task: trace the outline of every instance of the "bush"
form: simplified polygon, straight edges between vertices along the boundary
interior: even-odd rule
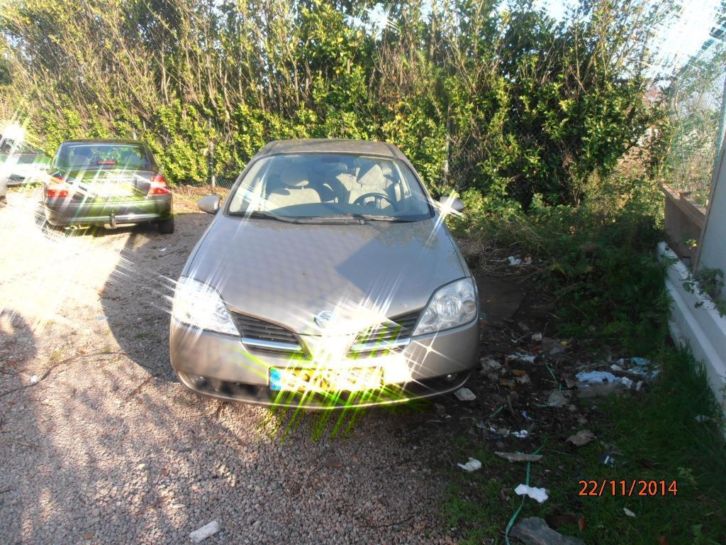
[[[478,3],[460,0],[437,0],[425,11],[419,2],[391,3],[388,23],[377,30],[357,3],[281,0],[127,2],[92,0],[82,4],[44,0],[16,0],[0,9],[0,102],[22,111],[51,154],[60,141],[73,137],[139,137],[151,144],[171,182],[204,182],[209,175],[208,151],[214,143],[213,172],[220,178],[234,178],[252,155],[268,140],[295,137],[337,137],[385,140],[402,147],[434,193],[473,190],[499,200],[512,200],[527,209],[537,194],[548,204],[571,204],[583,201],[585,182],[595,173],[607,174],[657,117],[658,108],[646,102],[649,31],[672,2],[649,3],[645,0],[581,1],[560,24],[528,1]]]
[[[525,255],[531,255],[538,265],[536,281],[545,283],[556,299],[555,313],[561,335],[595,339],[631,353],[648,353],[660,346],[667,332],[668,301],[664,286],[665,270],[655,257],[655,246],[662,236],[658,221],[657,209],[635,197],[619,207],[615,204],[608,210],[604,203],[608,196],[606,191],[600,198],[593,199],[593,205],[547,207],[536,197],[531,208],[526,214],[515,207],[490,202],[475,193],[463,196],[470,206],[467,219],[454,225],[454,229],[466,236],[480,237],[499,247],[513,248]],[[630,180],[634,186],[646,182]],[[613,178],[612,183],[621,183]]]

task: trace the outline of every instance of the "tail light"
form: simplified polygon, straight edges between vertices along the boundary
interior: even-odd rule
[[[157,174],[152,178],[149,189],[148,194],[150,196],[170,195],[170,190],[165,179],[162,174]]]
[[[69,192],[70,188],[66,183],[64,178],[53,176],[50,179],[49,183],[46,187],[45,192],[47,198],[66,198],[69,196]]]

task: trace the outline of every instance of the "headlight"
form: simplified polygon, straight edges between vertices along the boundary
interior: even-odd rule
[[[421,317],[413,335],[419,335],[453,328],[467,323],[473,320],[477,314],[477,300],[475,287],[471,278],[464,278],[439,288],[434,294]]]
[[[190,278],[182,277],[177,284],[173,302],[172,317],[182,323],[202,329],[238,336],[240,335],[229,314],[219,294],[212,287]]]

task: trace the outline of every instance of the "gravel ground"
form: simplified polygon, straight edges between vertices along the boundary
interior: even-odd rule
[[[431,435],[432,406],[369,410],[358,414],[278,412],[258,407],[207,399],[186,390],[172,374],[168,361],[168,297],[188,254],[211,217],[200,214],[180,214],[175,235],[163,236],[150,227],[67,234],[43,231],[35,218],[36,197],[15,191],[0,212],[0,538],[1,544],[188,543],[190,532],[216,519],[223,530],[203,543],[453,543],[457,542],[438,514],[445,486],[438,469],[447,463],[442,441]]]

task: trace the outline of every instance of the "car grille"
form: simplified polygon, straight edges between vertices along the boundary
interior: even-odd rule
[[[364,351],[360,345],[369,345],[374,350],[376,345],[383,345],[408,338],[412,336],[420,314],[420,310],[391,318],[388,322],[380,324],[362,332],[358,335],[353,346],[358,347],[357,352]]]
[[[296,352],[302,352],[302,346],[297,336],[291,331],[281,326],[249,316],[235,313],[232,313],[233,320],[242,337],[243,343],[257,349],[277,351]]]

